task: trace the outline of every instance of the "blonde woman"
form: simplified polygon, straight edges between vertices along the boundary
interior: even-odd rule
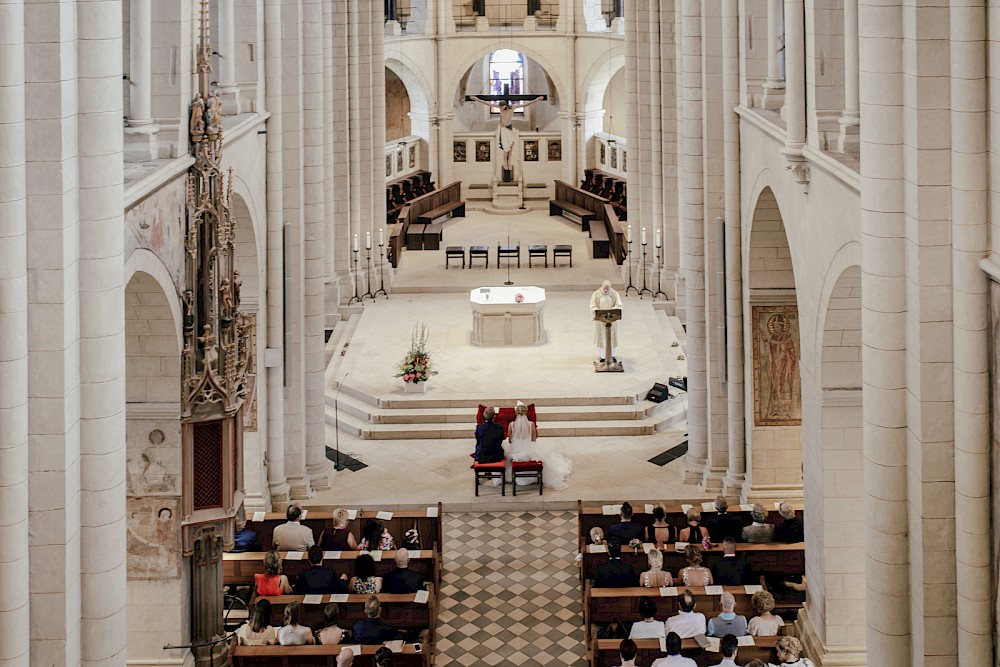
[[[649,570],[642,573],[639,578],[640,586],[652,588],[659,588],[673,585],[673,580],[670,573],[662,570],[663,558],[662,552],[654,548],[650,548],[646,551],[649,566]]]
[[[756,614],[749,622],[748,634],[752,636],[777,636],[780,632],[785,623],[781,617],[771,613],[775,605],[774,596],[767,590],[754,593],[751,599],[751,604]]]
[[[356,551],[360,549],[356,539],[349,529],[349,514],[346,509],[338,508],[333,512],[333,527],[324,530],[320,537],[319,543],[324,551]]]
[[[802,644],[798,638],[790,636],[784,636],[779,639],[775,646],[777,656],[783,667],[813,667],[813,663],[809,659],[802,657]]]
[[[702,550],[700,545],[694,544],[689,544],[685,549],[685,555],[688,565],[679,572],[677,579],[683,586],[700,587],[708,586],[713,584],[713,578],[710,570],[706,567],[702,566]]]
[[[709,533],[701,525],[701,512],[696,508],[691,508],[686,512],[687,527],[680,529],[678,537],[678,541],[693,544],[701,544],[704,538]]]
[[[286,575],[282,574],[280,554],[273,550],[266,553],[264,557],[264,573],[255,573],[255,587],[257,596],[265,596],[288,595],[292,593],[292,587]]]

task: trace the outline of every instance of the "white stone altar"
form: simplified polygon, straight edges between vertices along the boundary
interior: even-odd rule
[[[472,343],[487,346],[514,346],[537,345],[545,342],[543,311],[545,303],[545,289],[534,286],[501,286],[476,288],[470,291],[470,302],[473,314],[473,326]]]

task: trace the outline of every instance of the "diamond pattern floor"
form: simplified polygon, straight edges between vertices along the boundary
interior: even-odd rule
[[[577,567],[574,562],[576,551],[576,516],[574,512],[514,512],[489,514],[446,514],[444,518],[444,563],[435,663],[437,667],[468,667],[472,665],[565,666],[586,665]]]

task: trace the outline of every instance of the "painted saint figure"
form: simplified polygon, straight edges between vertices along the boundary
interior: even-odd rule
[[[770,335],[767,340],[768,354],[768,364],[767,369],[770,388],[767,414],[769,418],[790,418],[792,409],[794,382],[797,364],[797,354],[788,319],[784,315],[776,314],[768,318],[766,326]]]

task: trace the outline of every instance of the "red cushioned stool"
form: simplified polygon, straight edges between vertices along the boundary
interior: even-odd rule
[[[505,497],[505,487],[506,483],[505,479],[506,459],[493,463],[475,463],[470,467],[474,470],[475,476],[475,495],[479,497],[479,485],[481,480],[488,479],[501,479],[501,494]]]
[[[518,478],[533,478],[537,481],[539,496],[543,493],[542,477],[543,465],[542,461],[516,461],[511,463],[513,496],[516,496],[517,490],[517,482]]]

